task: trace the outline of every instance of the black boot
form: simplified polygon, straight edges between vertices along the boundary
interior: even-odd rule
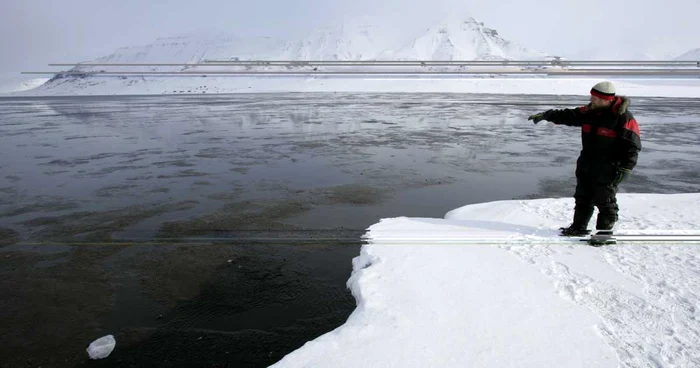
[[[601,205],[598,206],[599,212],[597,217],[596,226],[596,230],[603,231],[612,231],[615,224],[618,220],[618,216],[619,208],[616,202],[616,198],[610,198]]]
[[[561,234],[563,236],[575,237],[578,236],[585,236],[591,233],[591,231],[587,229],[576,226],[573,223],[572,225],[568,227],[564,227],[560,228]]]
[[[602,210],[600,211],[596,223],[596,230],[609,232],[612,233],[612,230],[618,218],[617,213],[613,212],[609,212]]]
[[[574,211],[573,222],[569,227],[561,228],[560,227],[561,235],[568,236],[584,236],[590,234],[591,231],[587,229],[588,223],[589,223],[594,211],[593,205],[581,199],[577,199]]]

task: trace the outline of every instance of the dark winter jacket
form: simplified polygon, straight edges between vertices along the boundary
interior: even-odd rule
[[[629,98],[622,96],[617,96],[609,108],[592,109],[590,104],[572,109],[549,110],[544,114],[545,119],[556,124],[581,127],[582,137],[582,149],[577,164],[576,175],[594,177],[601,183],[611,182],[619,169],[633,170],[637,164],[638,154],[642,147],[639,128],[635,119],[628,109],[630,102]]]

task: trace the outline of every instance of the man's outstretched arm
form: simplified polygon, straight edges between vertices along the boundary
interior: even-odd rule
[[[552,109],[536,114],[530,116],[527,120],[532,120],[536,124],[540,121],[544,120],[549,121],[555,124],[571,126],[581,126],[584,121],[585,115],[588,110],[588,105],[570,109]]]

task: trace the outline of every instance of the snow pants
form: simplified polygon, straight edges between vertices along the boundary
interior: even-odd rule
[[[596,230],[611,230],[618,219],[618,213],[619,209],[617,204],[616,195],[618,190],[617,186],[610,182],[601,182],[600,178],[588,175],[579,175],[577,178],[577,183],[574,196],[575,201],[575,205],[573,225],[582,229],[586,229],[594,211],[594,207],[597,207],[599,211],[596,223]]]

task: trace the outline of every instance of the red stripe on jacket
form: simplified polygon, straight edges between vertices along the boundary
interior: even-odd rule
[[[598,128],[597,133],[597,135],[614,138],[617,136],[616,132],[613,130],[605,128]]]
[[[636,119],[629,119],[631,120],[627,121],[623,128],[631,131],[635,133],[639,136],[640,136],[640,132],[639,127],[636,121]]]

